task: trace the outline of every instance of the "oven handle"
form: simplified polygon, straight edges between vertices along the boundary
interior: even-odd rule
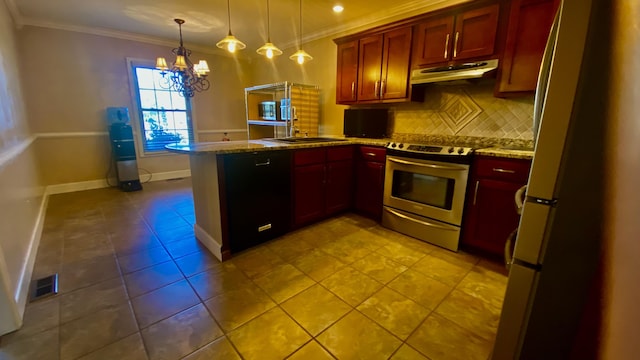
[[[396,158],[388,157],[389,161],[407,165],[412,165],[416,166],[427,167],[436,169],[453,170],[467,170],[466,167],[450,166],[439,165],[433,164],[418,163],[404,160],[401,160]]]
[[[448,227],[420,220],[415,219],[388,208],[384,206],[384,210],[392,214],[404,219],[421,224],[427,226],[434,227],[439,229],[453,231],[457,231],[457,229],[455,229]]]

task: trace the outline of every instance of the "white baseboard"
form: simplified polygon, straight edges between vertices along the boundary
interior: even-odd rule
[[[25,261],[24,261],[17,290],[16,291],[15,298],[21,317],[23,316],[24,310],[28,299],[31,280],[38,250],[45,220],[47,206],[48,204],[48,195],[43,195],[36,223],[31,235],[30,242]]]
[[[96,189],[109,187],[109,185],[105,179],[100,179],[98,180],[91,180],[87,181],[50,185],[46,187],[45,194],[46,196],[56,194],[80,191]],[[190,169],[182,170],[147,174],[139,174],[140,179],[144,179],[150,175],[151,175],[150,182],[171,179],[182,178],[191,176]]]
[[[222,261],[221,243],[219,243],[204,230],[197,224],[194,224],[194,230],[196,237],[218,260]]]

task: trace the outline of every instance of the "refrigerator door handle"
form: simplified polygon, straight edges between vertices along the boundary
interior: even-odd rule
[[[524,206],[525,195],[527,187],[527,185],[523,185],[522,187],[517,190],[514,196],[514,200],[516,205],[516,210],[519,215],[521,215],[523,206]]]
[[[538,81],[536,87],[534,102],[533,127],[534,142],[536,143],[546,96],[549,77],[558,28],[560,11],[558,10],[556,13],[552,27],[545,48],[538,76]]]
[[[516,229],[509,235],[505,244],[504,252],[504,256],[505,266],[507,270],[510,270],[511,266],[513,263],[513,254],[512,245],[514,240],[517,235],[517,229]]]

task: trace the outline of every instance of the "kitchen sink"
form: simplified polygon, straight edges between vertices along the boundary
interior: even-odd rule
[[[270,141],[274,141],[290,143],[305,143],[324,142],[347,141],[347,139],[339,138],[316,137],[292,137],[288,138],[278,138],[270,139]]]

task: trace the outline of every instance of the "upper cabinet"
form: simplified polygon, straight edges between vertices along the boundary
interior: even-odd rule
[[[469,10],[453,15],[430,17],[415,26],[416,30],[412,64],[412,68],[423,68],[443,63],[460,61],[475,58],[495,56],[500,4],[493,4],[483,7]]]
[[[498,76],[498,82],[496,86],[496,96],[503,96],[512,95],[524,92],[528,93],[535,90],[540,66],[546,44],[554,17],[559,5],[560,0],[512,0],[504,52]]]
[[[412,28],[407,26],[345,42],[338,42],[336,102],[341,104],[364,103],[405,100],[409,95],[409,88],[408,81],[412,39]]]

